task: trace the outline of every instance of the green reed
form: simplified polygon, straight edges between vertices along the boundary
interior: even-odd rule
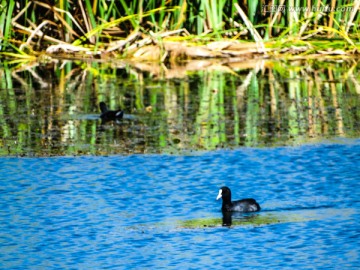
[[[65,0],[58,1],[55,6],[48,5],[48,1],[37,1],[35,5],[33,1],[4,0],[0,1],[0,30],[3,35],[3,40],[0,46],[1,51],[11,51],[8,41],[18,46],[32,35],[31,47],[41,51],[51,44],[65,42],[78,46],[83,46],[89,44],[95,45],[94,50],[101,46],[106,47],[108,43],[114,40],[125,38],[135,31],[140,31],[144,33],[155,33],[184,28],[190,33],[204,39],[221,39],[232,35],[236,39],[247,39],[251,36],[241,35],[237,33],[247,25],[235,6],[239,5],[246,15],[249,21],[266,40],[281,38],[285,37],[291,40],[302,39],[306,40],[317,36],[343,39],[354,47],[354,41],[360,39],[358,27],[360,22],[359,1],[345,0],[338,1],[326,0],[292,1],[274,0],[270,6],[259,0],[249,1],[202,0],[188,1],[182,0],[170,1],[160,0],[114,1],[99,1],[81,0],[76,2]],[[35,30],[45,19],[48,23],[43,28]]]
[[[13,36],[12,29],[11,20],[14,10],[15,5],[15,1],[11,0],[10,1],[4,0],[0,1],[0,33],[2,33],[2,39],[0,39],[0,52],[4,47],[6,48],[8,43],[11,38],[12,34]]]

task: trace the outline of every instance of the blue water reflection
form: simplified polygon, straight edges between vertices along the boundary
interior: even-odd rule
[[[360,265],[359,251],[360,241],[360,140],[347,140],[340,143],[327,143],[297,147],[285,147],[266,149],[244,149],[194,153],[187,156],[143,155],[96,157],[16,158],[1,158],[0,169],[0,269],[101,269],[105,268],[120,269],[128,268],[133,269],[200,269],[286,269],[355,268]],[[221,185],[227,185],[232,188],[234,198],[255,197],[263,209],[258,215],[286,216],[289,221],[257,226],[210,227],[187,228],[180,225],[183,220],[221,218],[220,202],[214,200]]]

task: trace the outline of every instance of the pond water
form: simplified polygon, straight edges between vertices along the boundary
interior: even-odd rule
[[[32,158],[3,157],[0,164],[1,194],[0,215],[0,269],[244,269],[356,269],[360,264],[360,154],[360,141],[352,139],[339,139],[335,141],[293,147],[255,148],[194,152],[190,155],[133,155]],[[222,227],[221,203],[215,200],[219,187],[226,185],[232,188],[233,198],[256,197],[263,210],[257,214],[232,216],[233,226]]]
[[[0,69],[0,156],[42,156],[153,153],[171,153],[180,154],[195,150],[212,150],[226,148],[295,145],[339,137],[356,138],[360,137],[360,63],[354,61],[304,61],[292,62],[259,60],[250,62],[223,62],[200,61],[190,62],[183,66],[160,67],[144,63],[134,65],[121,63],[76,62],[66,61],[44,65],[22,66],[4,62]],[[99,104],[103,100],[112,109],[122,108],[126,114],[120,123],[110,122],[103,125],[99,118]]]
[[[360,264],[360,94],[360,65],[356,60],[256,61],[235,63],[230,60],[184,62],[181,66],[160,66],[143,63],[61,61],[28,65],[4,61],[0,64],[0,269],[291,269],[356,269]],[[238,214],[224,217],[220,210],[221,202],[215,200],[220,187],[226,185],[232,189],[233,199],[254,197],[263,209],[256,214]],[[105,101],[111,109],[122,108],[126,114],[120,122],[101,123],[98,103]]]

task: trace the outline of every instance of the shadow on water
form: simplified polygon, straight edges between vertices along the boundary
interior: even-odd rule
[[[232,63],[201,71],[184,72],[184,67],[166,67],[168,69],[142,68],[122,64],[90,62],[64,62],[24,66],[3,62],[0,68],[0,155],[50,156],[57,155],[91,155],[141,153],[181,153],[196,150],[211,150],[219,148],[235,148],[241,146],[271,146],[300,144],[337,137],[358,137],[360,133],[360,100],[359,63],[353,60],[340,62],[313,61],[303,62],[255,62],[251,65],[236,65]],[[120,124],[112,121],[101,126],[99,101],[105,101],[112,110],[120,108],[126,113]]]

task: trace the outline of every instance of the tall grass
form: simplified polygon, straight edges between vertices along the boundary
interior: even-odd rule
[[[2,0],[0,6],[0,29],[3,39],[0,50],[10,50],[9,41],[13,44],[22,44],[26,38],[28,45],[37,50],[43,50],[52,44],[72,43],[77,46],[95,45],[92,49],[96,50],[100,47],[106,47],[113,41],[125,39],[134,32],[140,32],[144,34],[159,33],[180,29],[185,29],[189,33],[205,39],[220,39],[231,36],[235,39],[255,39],[253,27],[265,40],[275,38],[306,39],[317,36],[350,40],[356,41],[360,39],[358,26],[360,22],[359,8],[360,0],[343,0],[339,1],[327,0],[291,1],[277,0],[272,1],[272,5],[266,5],[264,1],[254,0],[250,1],[200,0],[191,1],[183,0],[167,1],[163,0],[109,1],[93,1],[87,0],[71,1],[65,0],[57,1],[55,6],[50,5],[47,1],[36,1]],[[242,32],[246,27],[251,31],[251,35]]]

